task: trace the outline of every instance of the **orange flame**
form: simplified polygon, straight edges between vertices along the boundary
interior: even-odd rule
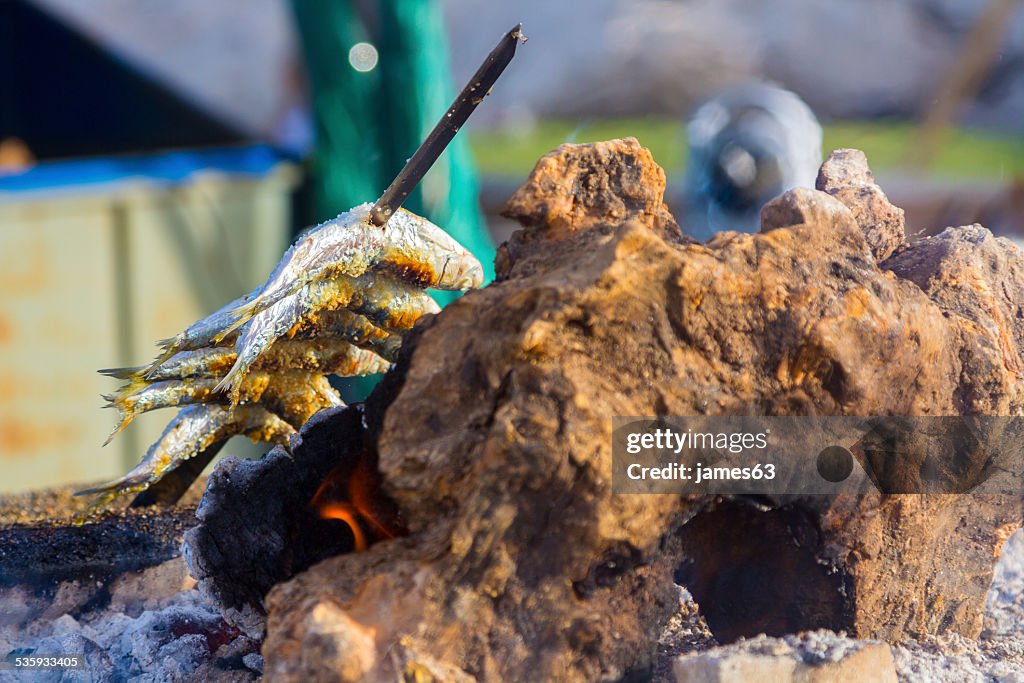
[[[340,502],[322,504],[318,511],[321,518],[328,519],[336,519],[342,521],[349,527],[353,534],[356,551],[362,551],[368,548],[366,537],[359,522],[359,518],[357,512],[347,503]]]
[[[378,475],[364,453],[352,468],[340,465],[329,473],[309,503],[322,519],[337,519],[346,524],[352,532],[356,552],[366,550],[372,542],[393,538],[407,533],[395,515],[382,511],[388,502],[380,491]],[[369,536],[364,529],[364,524],[368,527]]]

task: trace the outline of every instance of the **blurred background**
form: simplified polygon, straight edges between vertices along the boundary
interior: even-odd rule
[[[115,388],[96,368],[140,364],[156,354],[154,344],[263,281],[296,231],[378,196],[504,31],[521,20],[530,41],[407,206],[442,225],[486,263],[514,227],[498,215],[502,204],[542,155],[560,144],[636,135],[669,174],[668,200],[679,218],[694,201],[684,178],[690,153],[686,121],[700,103],[735,85],[769,81],[800,95],[821,122],[824,152],[843,146],[863,149],[889,198],[907,210],[909,234],[926,234],[975,220],[1007,236],[1024,239],[1024,2],[1014,0],[590,0],[586,3],[385,0],[0,0],[0,464],[0,492],[113,478],[135,464],[172,416],[166,410],[144,415],[105,449],[99,447],[116,418],[100,409],[100,394]],[[225,452],[251,453],[236,439]]]

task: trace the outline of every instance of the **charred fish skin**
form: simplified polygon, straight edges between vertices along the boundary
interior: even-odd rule
[[[483,267],[474,256],[440,228],[421,217],[400,208],[382,229],[368,222],[371,204],[363,204],[302,234],[287,251],[262,286],[196,322],[176,336],[160,343],[162,351],[150,365],[99,371],[127,383],[105,397],[121,416],[108,442],[142,412],[172,407],[181,409],[136,467],[119,479],[78,494],[98,496],[77,522],[81,523],[101,505],[144,490],[192,457],[239,434],[260,441],[283,444],[318,410],[345,404],[327,380],[327,375],[354,376],[388,372],[404,337],[419,318],[441,310],[425,289],[465,291],[483,284]]]
[[[443,230],[422,218],[404,209],[399,209],[390,219],[384,228],[386,242],[381,266],[402,280],[425,289],[438,289],[448,291],[467,291],[483,285],[483,269],[479,261],[467,250]]]
[[[242,303],[225,316],[235,318],[223,331],[218,341],[261,311],[319,280],[345,276],[356,278],[370,271],[384,271],[419,288],[464,291],[481,286],[483,279],[483,267],[471,253],[441,229],[425,219],[405,210],[398,210],[382,229],[370,224],[368,218],[372,205],[366,203],[310,230],[287,251],[268,279],[252,298]]]

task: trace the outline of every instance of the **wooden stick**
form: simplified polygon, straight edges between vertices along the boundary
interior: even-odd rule
[[[454,102],[375,204],[370,213],[370,222],[381,228],[406,200],[412,191],[446,148],[464,123],[483,100],[514,56],[518,43],[527,40],[521,31],[521,23],[507,33],[490,53],[457,97]]]

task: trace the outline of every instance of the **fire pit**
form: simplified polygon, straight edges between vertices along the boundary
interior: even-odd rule
[[[109,587],[68,607],[59,588],[39,592],[23,574],[5,582],[5,596],[32,594],[37,602],[1,635],[7,648],[81,652],[103,672],[144,672],[169,667],[183,675],[237,680],[262,674],[275,681],[440,680],[692,680],[742,659],[770,671],[851,677],[859,670],[906,678],[945,653],[951,638],[980,649],[970,664],[989,674],[1024,665],[1020,638],[1008,624],[1020,619],[1020,542],[1009,543],[1009,564],[989,591],[1000,550],[1022,521],[1021,494],[880,493],[797,495],[632,495],[613,491],[612,416],[763,415],[1020,416],[1024,410],[1024,254],[979,226],[950,229],[935,237],[907,243],[902,214],[874,183],[862,154],[835,153],[823,167],[816,190],[794,190],[765,208],[759,235],[718,234],[706,246],[687,242],[662,202],[665,175],[634,139],[588,145],[565,145],[543,159],[505,210],[524,226],[498,252],[498,282],[421,321],[404,341],[394,369],[364,405],[319,412],[292,442],[256,462],[225,458],[210,477],[192,529],[183,530],[189,509],[127,512],[64,534],[92,552],[57,560],[47,582],[61,586],[79,571],[184,578],[171,548],[182,538],[195,589],[162,579],[135,605]],[[96,569],[109,541],[100,527],[126,535],[148,558]],[[15,535],[37,533],[28,526],[5,530],[4,574],[33,555]],[[110,638],[113,623],[131,636]]]
[[[201,598],[179,552],[185,531],[195,525],[195,507],[200,491],[193,491],[172,509],[129,509],[82,527],[72,526],[72,516],[84,509],[85,503],[70,488],[0,499],[0,639],[5,664],[10,666],[21,656],[79,655],[81,668],[69,674],[88,674],[82,680],[127,680],[146,673],[173,678],[196,676],[213,680],[256,680],[260,668],[259,643],[246,637],[222,618],[215,605]],[[55,673],[0,669],[0,680],[40,680]]]

